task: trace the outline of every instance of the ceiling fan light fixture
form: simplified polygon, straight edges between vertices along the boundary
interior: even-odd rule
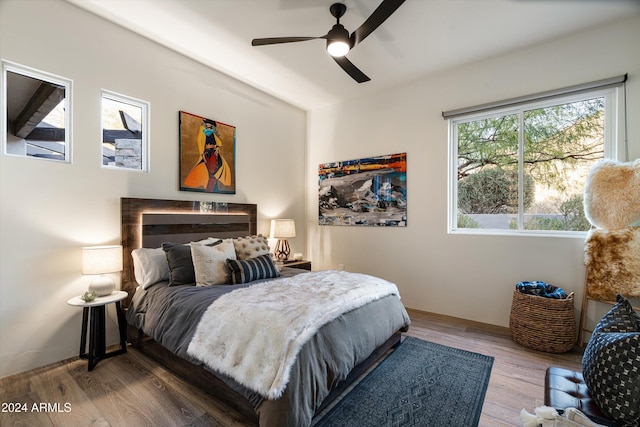
[[[330,55],[334,57],[341,57],[347,54],[351,48],[351,44],[349,36],[349,32],[340,24],[335,24],[326,36],[327,40],[327,50]]]
[[[334,57],[341,57],[347,54],[350,49],[349,44],[343,41],[339,40],[336,40],[327,42],[327,50],[330,55]]]

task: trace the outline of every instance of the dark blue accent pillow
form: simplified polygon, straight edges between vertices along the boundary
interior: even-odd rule
[[[266,279],[279,277],[280,275],[276,267],[271,258],[270,254],[267,254],[244,260],[227,259],[227,264],[231,270],[232,282],[234,284],[240,284],[262,279]]]
[[[618,294],[617,302],[595,327],[593,334],[585,350],[582,363],[583,376],[590,394],[607,417],[625,425],[640,425],[640,317],[633,309],[629,301]]]

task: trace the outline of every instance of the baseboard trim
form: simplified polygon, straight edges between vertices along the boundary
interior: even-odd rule
[[[456,324],[466,328],[471,328],[500,335],[511,336],[510,329],[507,327],[485,323],[457,317],[416,309],[405,307],[411,318],[413,314],[418,317],[428,317],[428,318],[441,320],[451,324]]]

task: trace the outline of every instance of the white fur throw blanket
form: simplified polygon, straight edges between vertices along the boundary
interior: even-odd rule
[[[213,302],[203,315],[188,348],[188,354],[215,370],[229,376],[244,386],[270,399],[276,399],[281,396],[288,382],[291,368],[300,349],[322,326],[347,312],[388,295],[399,295],[396,285],[383,279],[362,274],[339,271],[320,271],[272,280],[228,293]]]

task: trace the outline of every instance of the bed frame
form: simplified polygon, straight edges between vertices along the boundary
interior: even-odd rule
[[[137,286],[134,275],[131,251],[140,247],[159,247],[162,242],[184,243],[199,240],[213,235],[224,238],[231,237],[240,237],[257,234],[257,206],[253,204],[182,201],[154,199],[121,198],[121,232],[123,251],[122,289],[130,293],[123,305],[128,306]],[[258,416],[249,402],[212,373],[175,355],[133,327],[129,326],[128,341],[133,344],[142,352],[189,382],[201,388],[226,405],[242,414],[249,421],[258,424]],[[355,367],[346,379],[333,390],[316,413],[320,413],[334,402],[343,392],[401,341],[401,333],[397,332],[378,348],[363,362]]]

